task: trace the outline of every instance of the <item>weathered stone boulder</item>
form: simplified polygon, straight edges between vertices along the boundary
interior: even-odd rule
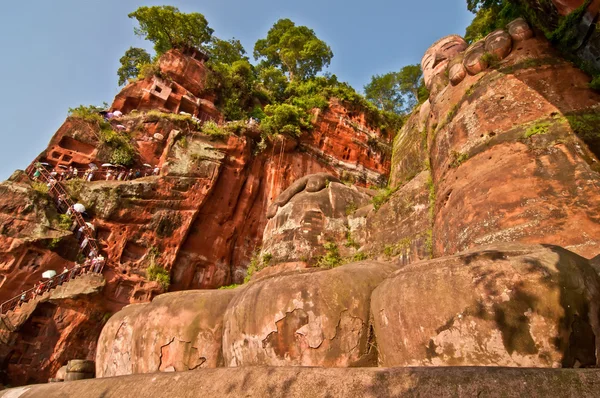
[[[208,291],[193,291],[170,293],[159,296],[147,304],[136,304],[128,306],[109,319],[100,336],[96,358],[96,369],[97,377],[104,377],[161,371],[176,371],[191,370],[202,367],[216,367],[222,363],[221,352],[221,344],[223,313],[235,292],[231,290],[212,290]]]
[[[490,33],[485,39],[485,51],[501,60],[507,57],[510,53],[512,49],[512,40],[511,35],[502,29]]]
[[[397,269],[395,265],[368,261],[345,265],[331,270],[310,269],[276,276],[252,282],[232,300],[225,315],[223,338],[223,353],[226,366],[251,366],[256,365],[283,366],[287,365],[308,366],[345,367],[355,364],[363,366],[376,363],[371,332],[369,326],[369,299],[372,291],[388,274]]]
[[[531,28],[527,22],[522,18],[518,18],[513,21],[507,25],[508,31],[514,41],[522,41],[533,37],[533,32]]]
[[[485,42],[486,41],[482,40],[473,44],[467,49],[465,53],[463,62],[466,69],[468,73],[472,75],[476,75],[486,69],[488,65],[483,56],[485,53]]]
[[[448,67],[448,73],[450,81],[452,85],[456,85],[460,83],[465,78],[467,74],[466,69],[463,63],[464,59],[464,54],[458,54],[449,62]]]
[[[600,327],[599,323],[600,287],[598,277],[586,259],[559,247],[546,245],[530,246],[507,244],[487,247],[452,256],[409,265],[397,272],[375,289],[370,302],[379,352],[379,361],[381,366],[507,366],[530,367],[593,367],[598,364],[598,350],[600,346]]]
[[[297,261],[307,261],[314,258],[323,253],[323,244],[329,241],[340,242],[345,242],[348,229],[347,215],[353,210],[369,203],[371,197],[355,187],[349,187],[336,181],[335,177],[324,174],[317,174],[302,178],[295,183],[282,193],[274,203],[271,209],[275,209],[264,230],[262,253],[270,255],[272,264]]]

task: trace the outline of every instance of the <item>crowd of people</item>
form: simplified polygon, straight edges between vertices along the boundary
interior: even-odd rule
[[[70,270],[67,266],[63,269],[62,273],[51,278],[42,280],[35,284],[33,288],[27,291],[22,291],[18,305],[21,305],[69,281],[87,273],[100,273],[105,265],[105,258],[101,255],[84,260],[83,264],[76,263]]]
[[[13,310],[17,307],[59,286],[68,281],[88,272],[101,273],[107,260],[98,251],[98,247],[95,240],[95,226],[90,222],[85,221],[86,214],[84,205],[80,203],[73,204],[66,195],[66,191],[58,183],[58,179],[51,172],[45,171],[38,165],[31,176],[36,180],[47,182],[50,196],[54,199],[57,210],[61,213],[69,215],[72,219],[72,223],[69,229],[75,233],[75,237],[79,245],[79,251],[85,259],[82,264],[77,263],[70,269],[66,266],[58,276],[55,271],[48,271],[54,274],[46,274],[44,279],[35,284],[33,288],[26,291],[22,291],[21,295],[0,305],[0,314]]]
[[[160,168],[157,166],[153,167],[149,165],[143,168],[129,169],[122,166],[109,166],[105,167],[101,170],[90,165],[87,169],[79,169],[73,166],[59,166],[49,171],[51,178],[50,183],[65,181],[80,178],[88,182],[103,179],[107,181],[113,180],[122,181],[128,181],[152,175],[156,176],[160,174]],[[39,169],[34,172],[34,179],[39,179],[41,173]]]

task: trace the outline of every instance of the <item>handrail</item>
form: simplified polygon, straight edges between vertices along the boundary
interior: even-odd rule
[[[10,299],[0,304],[0,314],[4,314],[15,309],[20,303],[26,303],[61,285],[86,273],[94,266],[90,265],[84,267],[74,268],[65,273],[59,274],[38,285],[33,287]]]
[[[34,174],[36,170],[40,173],[40,179],[44,182],[48,184],[49,188],[48,192],[55,201],[57,209],[62,213],[68,213],[70,209],[70,216],[81,230],[83,239],[80,239],[80,245],[86,238],[88,241],[84,247],[80,247],[80,252],[87,257],[93,251],[96,255],[100,254],[98,246],[93,236],[89,233],[87,225],[81,214],[73,209],[74,204],[64,187],[55,179],[42,167],[31,165],[26,170],[27,175],[33,180],[35,180]],[[93,263],[86,266],[75,268],[61,274],[55,276],[43,282],[0,304],[0,316],[14,310],[21,303],[25,303],[40,296],[56,287],[77,277],[91,270],[96,273],[101,274],[105,265],[104,261],[98,269],[98,263]],[[63,210],[63,203],[67,206],[67,210]],[[2,319],[7,327],[6,320]]]

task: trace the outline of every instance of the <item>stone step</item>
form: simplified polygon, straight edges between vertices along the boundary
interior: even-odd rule
[[[558,397],[598,397],[600,389],[600,369],[547,369],[472,367],[418,368],[326,368],[304,367],[249,367],[241,368],[200,369],[187,372],[142,374],[136,375],[29,386],[0,391],[0,398],[78,398],[167,397],[172,398],[198,396],[215,398],[222,397],[387,397]]]

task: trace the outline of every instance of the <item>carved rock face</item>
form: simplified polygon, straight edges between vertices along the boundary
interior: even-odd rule
[[[323,253],[323,244],[329,241],[344,242],[348,226],[347,213],[348,208],[358,208],[368,203],[370,197],[366,194],[338,182],[334,182],[335,178],[326,174],[317,174],[302,178],[294,183],[277,198],[269,212],[270,218],[264,231],[262,253],[272,255],[272,264],[284,262],[305,261]]]
[[[488,366],[559,367],[596,366],[600,337],[598,313],[599,283],[597,275],[587,260],[557,246],[530,246],[505,244],[478,249],[453,256],[422,262],[407,266],[385,281],[372,294],[371,305],[380,356],[380,366]]]
[[[510,53],[512,49],[512,38],[506,31],[502,30],[496,30],[488,35],[485,40],[485,50],[486,52],[495,56],[500,60],[506,58]]]
[[[161,295],[148,304],[137,304],[126,307],[111,318],[104,328],[99,340],[96,360],[98,377],[107,377],[139,373],[150,373],[160,371],[182,371],[205,367],[214,368],[220,364],[223,314],[234,294],[234,290],[210,290],[179,292]]]
[[[253,282],[239,292],[231,302],[226,312],[223,333],[223,353],[225,366],[313,366],[346,367],[361,361],[374,365],[375,356],[368,341],[374,337],[369,334],[369,298],[373,289],[388,275],[397,269],[397,265],[366,261],[346,265],[330,270],[308,270],[286,275],[279,275]]]
[[[425,84],[428,89],[431,89],[434,77],[444,73],[450,59],[462,52],[467,48],[467,44],[462,37],[455,35],[451,35],[441,39],[428,49],[421,62]]]
[[[448,74],[450,81],[452,85],[457,85],[465,78],[467,74],[465,66],[463,64],[464,58],[464,54],[459,54],[450,61],[448,67]]]
[[[528,24],[523,18],[519,18],[507,24],[508,31],[514,41],[522,41],[533,37],[533,31]]]
[[[468,73],[472,75],[475,75],[486,69],[488,65],[482,58],[485,52],[485,43],[483,40],[473,44],[466,50],[463,63]]]

